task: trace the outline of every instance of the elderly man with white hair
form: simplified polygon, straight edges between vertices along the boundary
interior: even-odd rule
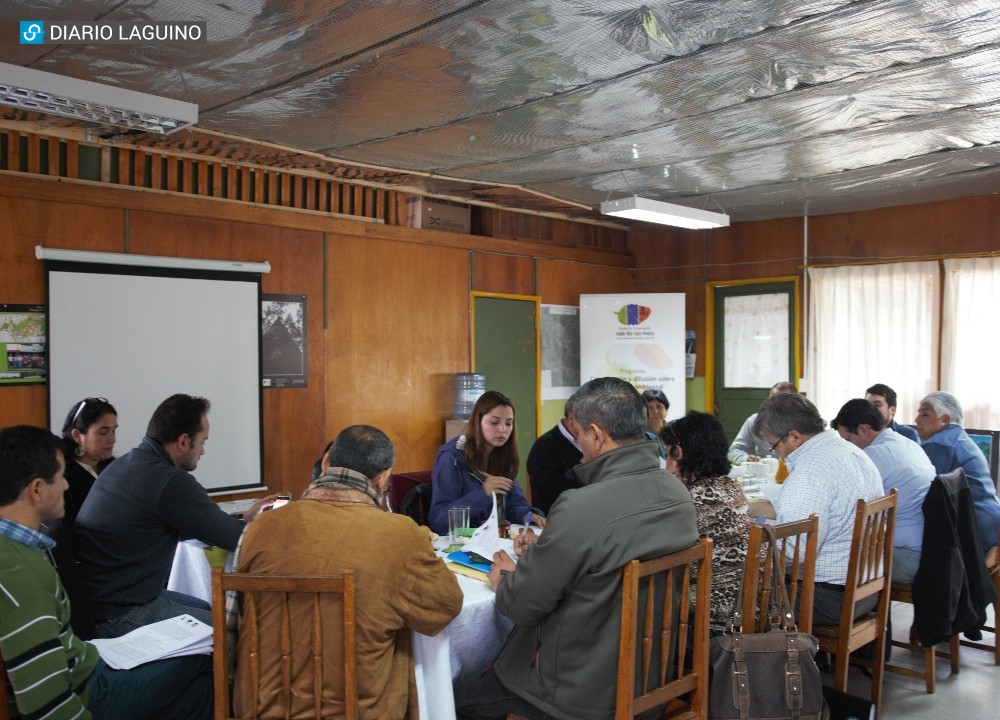
[[[984,454],[969,436],[963,426],[964,413],[958,399],[950,393],[938,391],[929,394],[920,401],[915,423],[922,446],[939,475],[950,472],[959,467],[963,468],[971,492],[984,551],[996,545],[1000,531],[1000,502]]]

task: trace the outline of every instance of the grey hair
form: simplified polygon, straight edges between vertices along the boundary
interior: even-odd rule
[[[823,431],[826,424],[814,404],[801,394],[778,394],[768,398],[759,408],[753,429],[754,434],[764,438],[765,434],[780,438],[786,436],[792,429],[806,436],[813,436]]]
[[[355,425],[342,430],[333,443],[330,453],[329,466],[345,468],[362,474],[371,481],[380,473],[395,466],[395,451],[392,442],[380,429],[367,425]]]
[[[578,397],[577,393],[573,393],[567,400],[564,407],[564,417],[568,417],[572,414],[575,415],[575,408],[577,403]]]
[[[647,406],[643,396],[629,383],[617,377],[602,377],[587,382],[576,392],[576,403],[573,413],[577,422],[584,429],[594,424],[601,428],[616,443],[638,442],[643,439],[647,421]]]
[[[919,404],[926,404],[932,407],[937,416],[945,415],[949,416],[951,423],[959,426],[963,426],[964,420],[964,413],[961,405],[958,399],[951,393],[940,391],[936,391],[930,393],[923,398]]]

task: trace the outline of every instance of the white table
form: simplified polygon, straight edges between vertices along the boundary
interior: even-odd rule
[[[460,575],[456,575],[464,596],[462,609],[459,615],[437,635],[432,637],[413,632],[412,637],[420,720],[456,720],[452,682],[457,677],[485,669],[500,651],[513,625],[511,621],[495,612],[495,592],[489,584]],[[186,541],[178,544],[167,588],[211,602],[211,571],[199,541]],[[232,571],[230,554],[226,571]]]

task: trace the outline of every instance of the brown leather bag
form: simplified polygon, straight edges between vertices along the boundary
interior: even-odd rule
[[[713,639],[710,646],[709,720],[820,720],[825,717],[821,677],[815,661],[817,642],[813,636],[798,632],[783,580],[774,571],[770,596],[774,601],[769,609],[770,628],[764,633],[742,633],[742,585],[735,604],[730,633]],[[778,568],[782,566],[773,529],[765,527],[770,539],[773,567]]]

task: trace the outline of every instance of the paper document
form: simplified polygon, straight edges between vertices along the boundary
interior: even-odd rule
[[[139,628],[121,637],[108,639],[95,639],[90,641],[98,650],[101,657],[110,668],[120,670],[127,670],[152,661],[171,657],[212,653],[212,627],[186,614]]]
[[[513,550],[513,541],[499,538],[499,525],[497,512],[496,493],[492,494],[493,502],[493,508],[491,514],[483,524],[474,531],[471,537],[461,549],[465,552],[475,553],[491,561],[496,551],[505,550],[516,563],[517,558]]]

